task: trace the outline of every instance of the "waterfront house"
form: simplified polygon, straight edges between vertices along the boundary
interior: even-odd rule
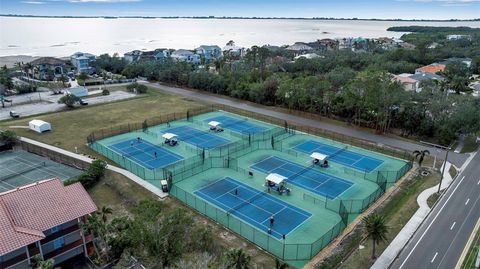
[[[318,49],[323,52],[328,51],[332,51],[337,49],[338,45],[338,41],[333,39],[321,39],[316,42],[318,45]]]
[[[469,35],[451,34],[453,35],[447,35],[446,39],[450,41],[466,39],[467,40],[471,40],[471,36]]]
[[[222,57],[223,55],[222,50],[219,46],[215,45],[203,45],[195,49],[196,54],[200,55],[201,58],[204,59],[205,63],[208,64]]]
[[[170,51],[167,49],[156,49],[152,51],[141,51],[140,55],[138,59],[138,60],[143,61],[155,61],[153,60],[163,61],[170,57]]]
[[[159,49],[154,51],[156,52],[154,56],[155,60],[160,61],[164,61],[171,57],[171,51],[168,49]]]
[[[302,42],[297,42],[292,45],[288,46],[286,49],[292,51],[295,55],[296,56],[300,55],[305,54],[313,50],[314,49],[310,46]]]
[[[72,64],[75,68],[76,70],[76,74],[84,73],[89,74],[93,74],[95,70],[94,68],[89,65],[92,60],[93,62],[96,58],[96,56],[92,54],[88,53],[86,53],[78,52],[70,56],[70,60]]]
[[[41,57],[29,63],[33,66],[33,77],[40,80],[52,80],[56,77],[60,76],[64,74],[65,66],[65,62],[60,59],[52,57]]]
[[[56,178],[37,182],[0,193],[0,268],[7,269],[29,268],[35,256],[39,256],[45,260],[53,259],[56,266],[64,264],[67,260],[85,256],[94,251],[93,240],[93,234],[87,234],[82,227],[82,223],[85,223],[88,215],[96,211],[97,207],[81,184],[77,183],[65,186],[61,180]]]
[[[416,74],[423,73],[428,73],[435,74],[439,72],[443,72],[444,71],[446,66],[443,64],[438,63],[434,63],[432,64],[418,68],[415,71]]]
[[[139,60],[142,53],[140,50],[133,50],[135,51],[128,52],[124,54],[124,59],[129,62],[129,63],[134,62]]]
[[[235,42],[234,41],[230,41],[221,49],[223,50],[223,54],[226,55],[231,56],[229,57],[238,59],[244,56],[245,56],[245,49],[244,47],[236,46]]]
[[[183,49],[180,49],[173,52],[172,51],[171,58],[174,60],[180,62],[185,62],[193,64],[200,64],[200,57],[199,55],[194,53],[191,51]]]

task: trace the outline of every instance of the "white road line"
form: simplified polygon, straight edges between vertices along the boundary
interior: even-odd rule
[[[431,261],[431,263],[433,263],[438,254],[438,252],[436,252]]]
[[[477,183],[477,185],[480,185],[480,179]]]
[[[471,200],[468,198],[465,203],[466,206],[469,202]]]
[[[399,269],[403,268],[403,267],[420,242],[428,231],[431,226],[432,226],[436,219],[440,214],[443,209],[446,205],[457,189],[461,184],[465,177],[464,175],[459,182],[455,187],[445,202],[439,210],[433,219],[427,227],[421,236],[407,256],[400,266]]]
[[[457,222],[453,222],[453,223],[450,229],[451,231],[453,229],[456,223]]]

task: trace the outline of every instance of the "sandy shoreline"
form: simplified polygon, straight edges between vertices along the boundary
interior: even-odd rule
[[[13,67],[16,64],[14,63],[20,62],[27,63],[39,58],[41,58],[36,56],[20,55],[13,55],[11,56],[1,56],[0,59],[0,66],[2,66],[2,67],[6,65],[9,68]]]

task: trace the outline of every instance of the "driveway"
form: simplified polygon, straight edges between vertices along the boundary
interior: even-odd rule
[[[375,142],[378,144],[382,144],[409,151],[428,149],[432,155],[444,159],[445,151],[422,145],[390,137],[375,134],[363,131],[310,119],[285,113],[274,111],[264,106],[243,102],[239,100],[224,98],[220,96],[197,91],[188,90],[181,88],[163,85],[158,83],[152,83],[144,81],[137,81],[152,87],[167,92],[181,95],[185,97],[197,99],[207,102],[225,105],[265,115],[284,120],[301,125],[319,128],[354,137]],[[469,157],[464,154],[454,153],[453,151],[449,153],[449,161],[459,168]]]

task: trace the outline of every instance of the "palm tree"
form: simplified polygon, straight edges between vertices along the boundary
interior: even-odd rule
[[[413,153],[413,154],[419,165],[421,167],[423,162],[426,155],[430,155],[430,152],[427,150],[415,150]]]
[[[277,258],[275,258],[275,269],[287,269],[289,268],[288,264],[281,261]]]
[[[251,258],[250,256],[241,249],[230,249],[226,254],[227,269],[248,269]]]
[[[37,256],[32,257],[32,268],[39,269],[53,269],[54,267],[54,260],[52,259],[45,260],[39,255],[35,255]]]
[[[103,206],[100,211],[100,213],[99,213],[103,222],[106,223],[107,221],[107,216],[111,214],[112,214],[112,209],[106,206]]]
[[[386,218],[383,216],[375,213],[364,218],[363,217],[363,221],[365,225],[365,231],[367,235],[367,237],[372,239],[372,259],[375,259],[375,246],[381,242],[386,240],[386,236],[388,232],[388,227],[386,224]]]

